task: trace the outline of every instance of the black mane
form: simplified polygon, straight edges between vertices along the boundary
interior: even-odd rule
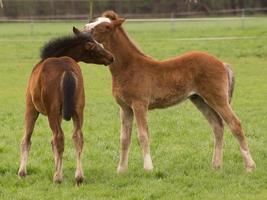
[[[64,52],[79,44],[85,43],[88,42],[92,42],[93,40],[90,34],[91,33],[83,33],[79,35],[70,36],[66,36],[52,39],[48,42],[41,48],[41,52],[40,55],[41,59],[45,59],[51,57],[57,57],[64,56]]]

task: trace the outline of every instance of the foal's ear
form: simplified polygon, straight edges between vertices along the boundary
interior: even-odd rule
[[[123,22],[124,24],[125,18],[119,18],[117,19],[112,21],[112,23],[113,23],[115,27],[121,26],[122,24]]]
[[[73,33],[76,35],[80,35],[81,33],[81,31],[75,27],[73,25]]]

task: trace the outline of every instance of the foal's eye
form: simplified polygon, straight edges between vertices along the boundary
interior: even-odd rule
[[[106,32],[110,31],[111,29],[112,28],[108,25],[104,25],[106,26],[103,26],[103,31]]]

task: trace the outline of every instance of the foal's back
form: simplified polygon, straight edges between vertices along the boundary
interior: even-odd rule
[[[62,82],[64,77],[64,73],[69,72],[73,74],[77,85],[80,85],[80,87],[76,87],[74,98],[75,101],[80,99],[76,96],[84,96],[83,87],[83,81],[80,67],[72,58],[68,57],[61,57],[57,58],[53,57],[45,60],[39,63],[34,69],[31,76],[30,80],[29,91],[32,97],[33,102],[37,111],[47,116],[50,110],[61,109],[63,101],[62,86]]]

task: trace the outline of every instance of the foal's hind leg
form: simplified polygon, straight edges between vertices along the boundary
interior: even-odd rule
[[[54,175],[53,180],[55,183],[61,183],[63,178],[62,173],[62,160],[64,149],[64,134],[62,130],[60,125],[61,123],[61,117],[57,114],[49,114],[48,117],[50,127],[52,130],[53,134],[53,138],[51,143],[52,145],[52,149],[54,153],[55,159],[55,171]]]
[[[38,117],[38,112],[35,108],[31,100],[30,96],[27,96],[26,102],[27,101],[26,105],[25,120],[25,130],[23,138],[21,144],[21,156],[20,165],[18,173],[19,176],[22,177],[26,176],[26,166],[29,152],[31,144],[31,138],[35,123]]]
[[[76,169],[75,176],[76,182],[78,185],[83,182],[84,177],[83,173],[81,157],[82,155],[83,143],[84,145],[82,129],[83,121],[83,108],[80,112],[76,113],[74,117],[73,118],[74,126],[73,141],[75,146],[76,152]]]
[[[197,95],[193,95],[195,96],[190,97],[190,99],[195,105],[202,113],[208,121],[209,123],[212,127],[214,134],[214,150],[212,164],[213,168],[216,169],[220,168],[222,163],[222,157],[223,141],[223,137],[224,127],[222,119],[209,105],[207,105],[201,97]]]
[[[247,171],[252,171],[256,166],[250,154],[247,142],[240,121],[234,113],[228,101],[228,98],[224,97],[224,95],[220,95],[218,94],[215,99],[210,97],[212,96],[206,96],[205,101],[206,99],[206,103],[210,105],[224,120],[227,123],[233,134],[237,139],[239,141],[241,152],[242,153],[245,165]]]
[[[218,111],[225,121],[229,126],[232,132],[239,142],[242,155],[243,155],[245,166],[247,171],[251,171],[256,167],[255,163],[252,158],[250,154],[249,149],[246,138],[243,131],[240,120],[238,119],[232,110],[230,106],[230,104],[224,104],[226,105],[222,107],[218,107],[216,110]]]

